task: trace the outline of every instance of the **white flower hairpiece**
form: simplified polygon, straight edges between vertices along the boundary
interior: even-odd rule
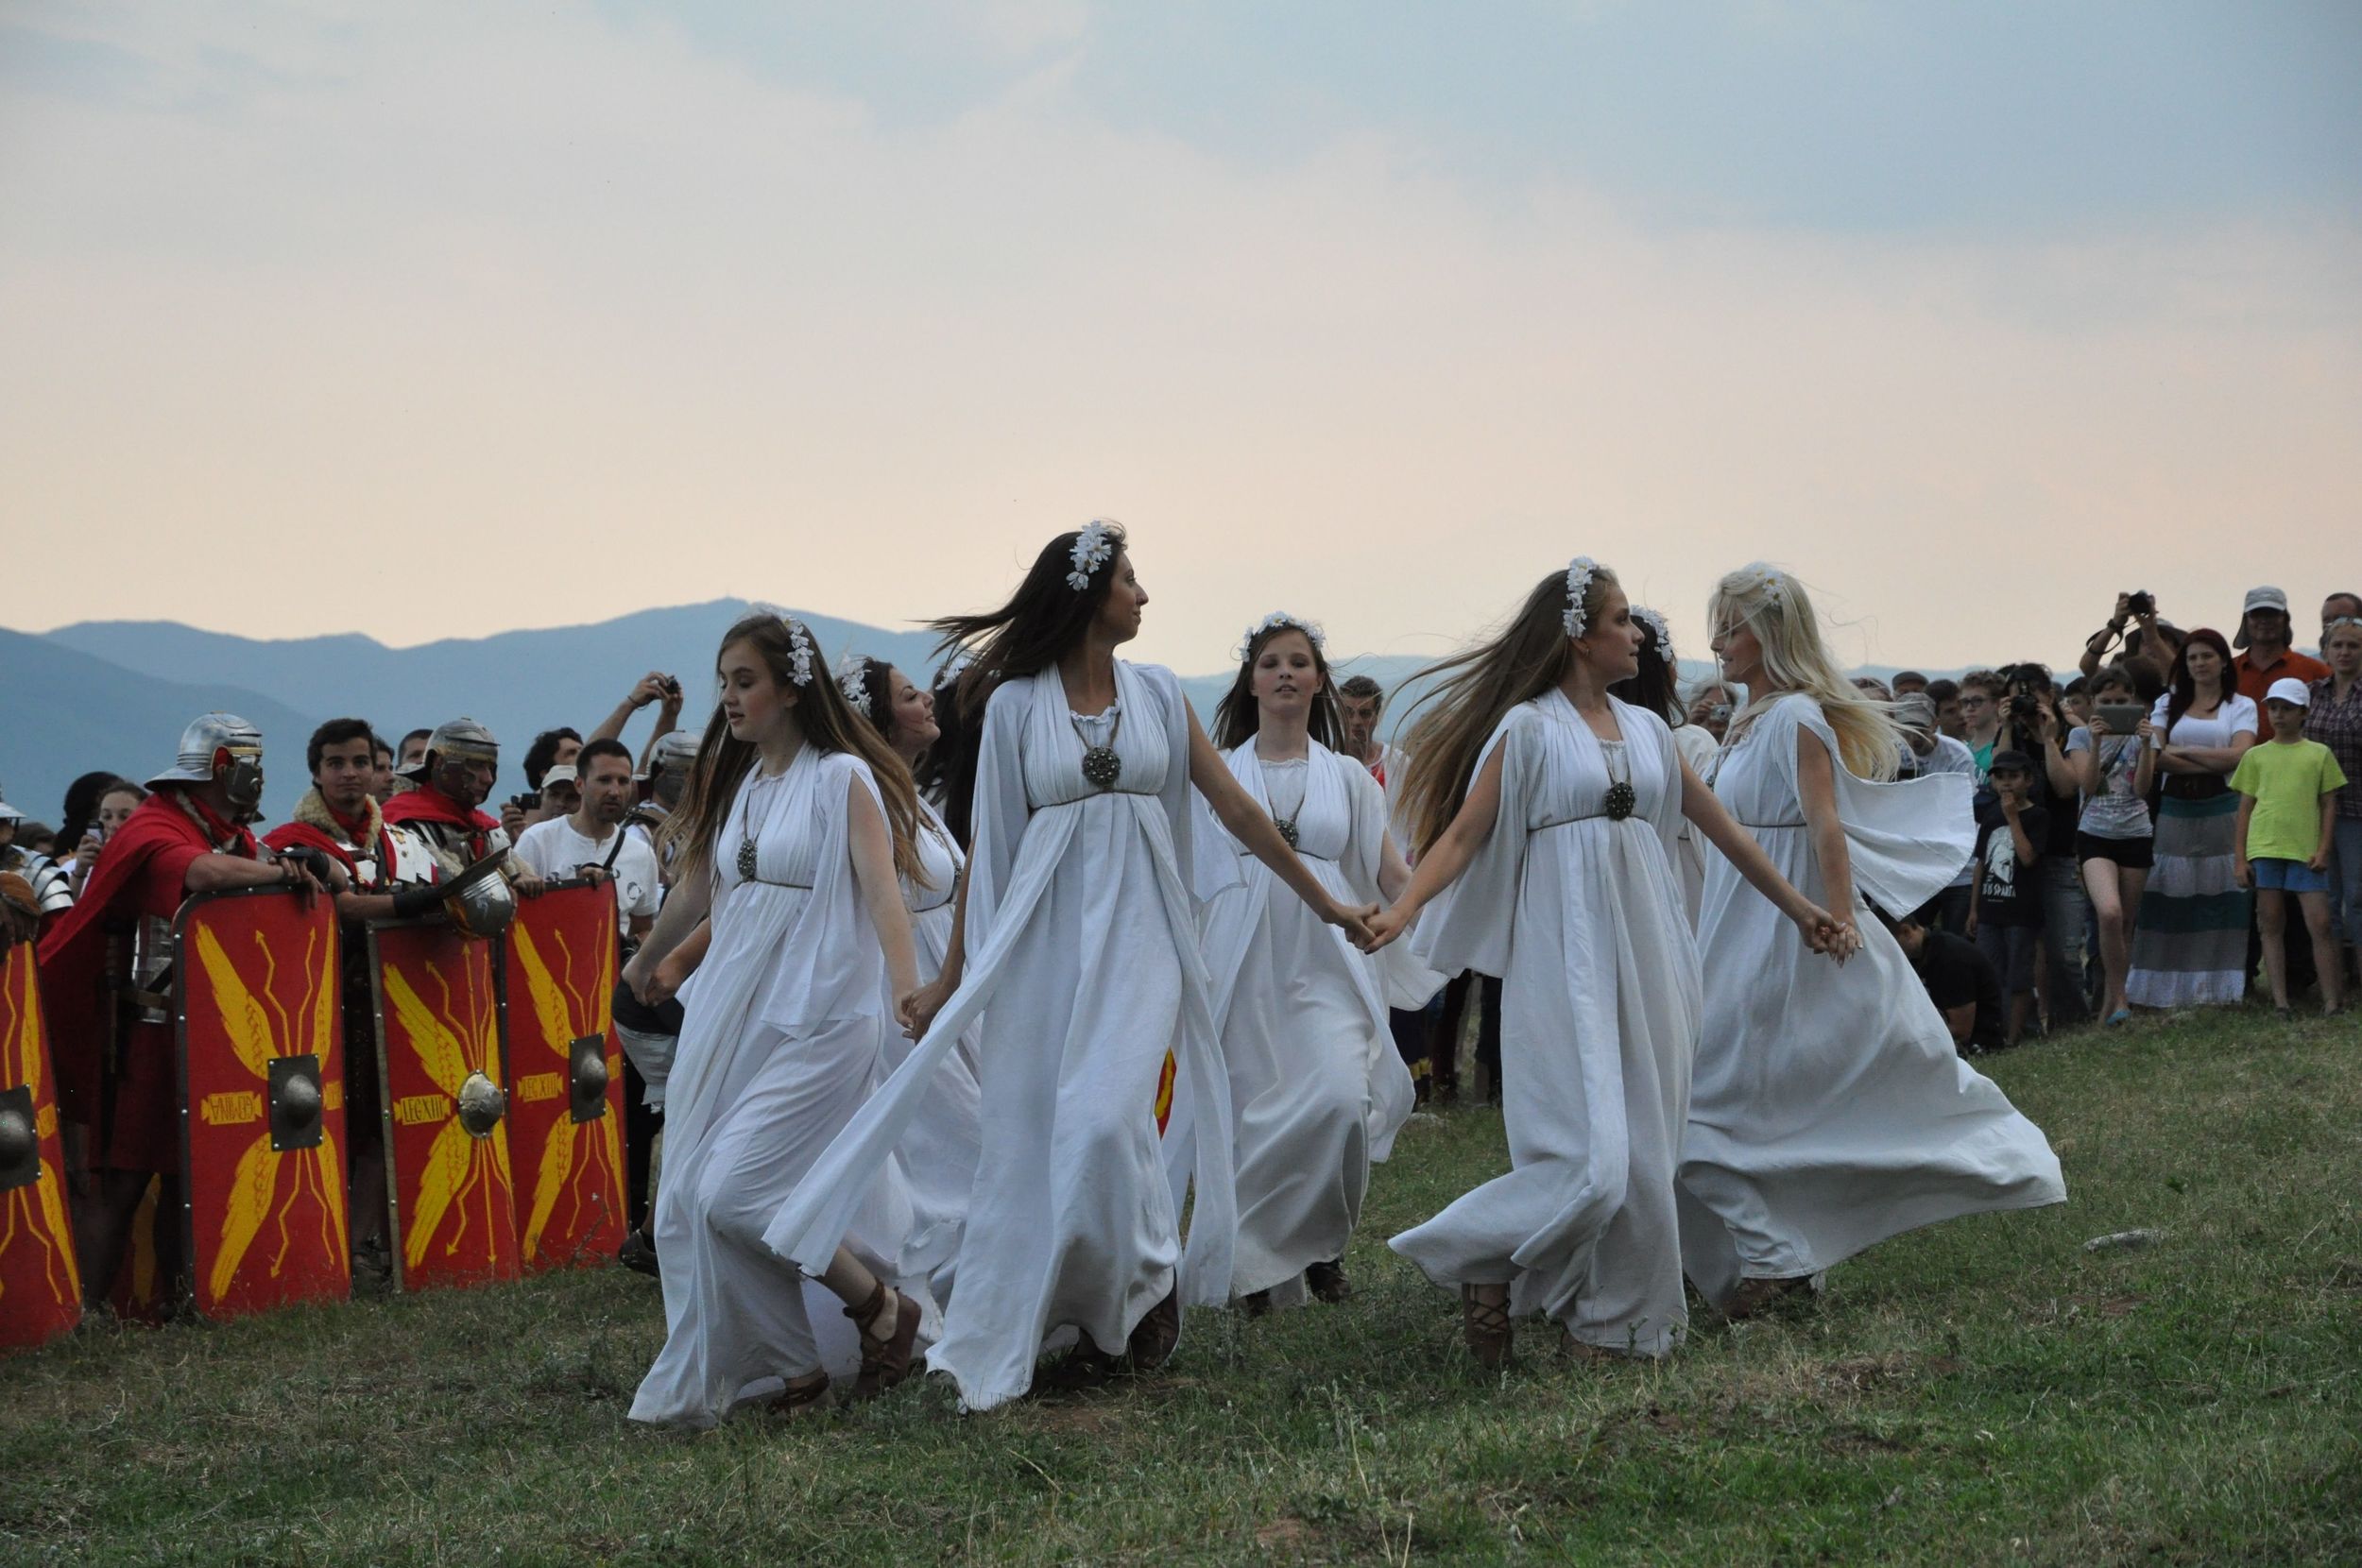
[[[864,719],[876,724],[878,716],[872,712],[866,683],[867,658],[858,654],[847,654],[840,663],[836,672],[837,683],[848,705]]]
[[[1668,625],[1660,612],[1649,607],[1635,605],[1630,610],[1633,617],[1645,624],[1654,636],[1658,652],[1669,671],[1678,673],[1678,662]]]
[[[969,650],[963,648],[953,653],[937,673],[933,683],[933,689],[939,691],[953,685],[974,662],[973,655]]]
[[[755,613],[767,614],[779,620],[787,630],[791,650],[791,680],[797,688],[808,687],[813,679],[814,656],[813,644],[806,628],[793,614],[783,607],[767,602],[756,602],[750,607]]]
[[[1066,578],[1069,587],[1078,592],[1087,591],[1092,574],[1111,557],[1113,547],[1108,527],[1104,520],[1093,519],[1078,535],[1070,553],[1072,569]]]
[[[1247,629],[1236,656],[1241,659],[1246,658],[1256,639],[1266,632],[1282,625],[1303,632],[1317,651],[1325,654],[1325,634],[1319,625],[1285,611],[1274,611]]]
[[[1738,586],[1741,592],[1760,591],[1767,600],[1777,605],[1784,601],[1786,576],[1779,570],[1766,563],[1757,561],[1741,568],[1737,575],[1741,579]]]
[[[1587,555],[1579,555],[1573,559],[1566,571],[1566,579],[1567,604],[1564,618],[1566,634],[1569,639],[1582,637],[1587,628],[1587,615],[1584,606],[1589,588],[1600,568],[1597,562]]]

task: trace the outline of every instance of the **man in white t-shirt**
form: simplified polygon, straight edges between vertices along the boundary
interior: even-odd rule
[[[1905,741],[1897,776],[1907,778],[1955,772],[1976,778],[1977,771],[1975,755],[1964,742],[1940,733],[1937,703],[1923,691],[1895,699],[1894,717]],[[1976,866],[1973,855],[1947,887],[1940,891],[1930,906],[1937,928],[1962,936],[1972,895]],[[1911,912],[1894,912],[1898,919]]]
[[[601,739],[586,744],[573,763],[580,801],[572,814],[539,823],[526,828],[516,844],[515,855],[543,878],[608,878],[615,881],[620,931],[628,942],[643,936],[653,923],[659,902],[658,866],[644,835],[626,832],[622,825],[634,793],[633,758],[619,741]]]

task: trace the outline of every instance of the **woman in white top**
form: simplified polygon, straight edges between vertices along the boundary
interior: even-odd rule
[[[902,1137],[899,1150],[914,1210],[914,1230],[902,1254],[904,1264],[924,1270],[937,1304],[949,1302],[960,1235],[976,1172],[980,1148],[980,1098],[975,1066],[978,1027],[969,1027],[930,1080],[923,1104]],[[966,858],[936,808],[922,793],[917,803],[919,876],[900,878],[910,914],[920,983],[936,980],[950,948],[958,879]],[[853,656],[839,668],[839,683],[853,711],[880,730],[888,745],[916,773],[940,736],[933,692],[919,689],[901,670],[878,659]],[[892,1031],[882,1061],[888,1072],[909,1055],[912,1042],[899,1030]]]
[[[1692,1088],[1681,1169],[1685,1266],[1703,1295],[1732,1316],[1743,1316],[1886,1236],[1963,1214],[2037,1206],[2064,1200],[2059,1166],[2041,1132],[1958,1055],[1949,1031],[1893,937],[1880,922],[1857,920],[1863,895],[1894,915],[1916,910],[1946,884],[1970,850],[1967,776],[1946,773],[1893,783],[1902,742],[1884,705],[1850,684],[1828,656],[1804,588],[1788,573],[1757,563],[1723,577],[1709,605],[1716,657],[1753,700],[1734,721],[1717,762],[1714,790],[1788,878],[1860,930],[1860,955],[1841,969],[1811,961],[1804,943],[1743,887],[1734,865],[1710,862],[1698,936],[1705,973],[1705,1027]]]
[[[1415,1098],[1411,1074],[1392,1043],[1384,961],[1358,951],[1336,928],[1326,926],[1242,844],[1215,828],[1203,921],[1204,949],[1230,1092],[1239,1219],[1231,1287],[1248,1310],[1343,1300],[1350,1291],[1341,1260],[1361,1211],[1373,1161],[1383,1161]],[[1249,629],[1236,679],[1215,712],[1214,740],[1235,778],[1338,901],[1365,906],[1400,892],[1410,874],[1387,834],[1384,792],[1363,765],[1329,749],[1340,729],[1319,628],[1283,611]],[[1441,979],[1403,986],[1425,997]]]
[[[1795,921],[1805,941],[1842,955],[1847,933],[1786,882],[1684,762],[1662,718],[1613,698],[1607,688],[1636,673],[1642,637],[1612,571],[1582,557],[1540,581],[1502,635],[1437,667],[1442,679],[1411,733],[1404,803],[1424,845],[1408,891],[1372,924],[1380,943],[1394,940],[1429,902],[1449,894],[1420,920],[1412,946],[1423,961],[1449,972],[1467,967],[1502,977],[1502,1095],[1512,1167],[1391,1243],[1438,1284],[1460,1288],[1467,1344],[1488,1368],[1509,1358],[1513,1314],[1543,1313],[1561,1323],[1570,1347],[1598,1354],[1663,1355],[1686,1325],[1673,1186],[1700,1022],[1700,967],[1672,859],[1679,823],[1688,819],[1758,882],[1768,916]]]
[[[1680,699],[1678,660],[1667,623],[1659,611],[1644,606],[1632,606],[1631,614],[1644,636],[1636,673],[1610,689],[1616,698],[1661,717],[1670,728],[1676,748],[1692,774],[1704,776],[1720,745],[1703,724],[1690,722],[1687,707]],[[1694,931],[1703,891],[1706,843],[1703,837],[1686,817],[1680,824],[1674,853],[1688,920]]]
[[[820,1402],[829,1387],[797,1270],[762,1245],[762,1231],[798,1178],[852,1116],[873,1082],[891,1020],[889,996],[910,996],[918,983],[899,878],[918,876],[916,795],[904,764],[852,712],[814,655],[808,629],[782,612],[758,609],[728,628],[716,662],[722,689],[679,809],[665,821],[664,844],[677,852],[676,883],[655,928],[623,977],[652,1006],[680,988],[684,1024],[668,1085],[664,1167],[654,1219],[669,1338],[634,1398],[633,1420],[709,1427],[759,1384],[784,1378],[776,1406],[792,1411]],[[897,1261],[911,1218],[899,1180],[880,1184],[847,1240],[812,1270],[857,1323],[863,1355],[855,1398],[870,1398],[903,1376],[927,1306],[923,1282]],[[692,980],[689,935],[704,927],[706,941]]]
[[[2219,632],[2201,627],[2189,633],[2174,661],[2167,690],[2150,711],[2163,793],[2154,827],[2153,863],[2135,917],[2126,997],[2133,1006],[2162,1008],[2238,1002],[2245,996],[2251,895],[2234,882],[2238,796],[2227,783],[2242,754],[2256,742],[2262,727],[2256,704],[2236,690],[2231,650]]]
[[[1116,525],[1097,521],[1050,541],[1006,607],[933,624],[977,656],[958,685],[963,717],[982,711],[972,765],[950,769],[946,820],[968,830],[970,853],[944,970],[916,1007],[922,1041],[780,1211],[766,1239],[807,1266],[829,1258],[955,1039],[981,1012],[982,1150],[957,1263],[957,1290],[927,1368],[951,1376],[966,1408],[984,1409],[1026,1393],[1045,1340],[1070,1328],[1079,1339],[1055,1376],[1068,1387],[1104,1379],[1123,1355],[1141,1370],[1162,1364],[1179,1339],[1182,1305],[1227,1302],[1236,1220],[1228,1104],[1190,890],[1190,786],[1201,792],[1222,824],[1326,919],[1366,939],[1361,912],[1344,907],[1306,867],[1222,762],[1167,670],[1118,660],[1116,649],[1138,635],[1147,599]],[[1172,1129],[1191,1128],[1195,1193],[1186,1248],[1160,1140],[1168,1111]]]

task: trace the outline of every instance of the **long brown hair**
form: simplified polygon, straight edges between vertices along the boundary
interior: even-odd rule
[[[855,713],[815,650],[808,652],[812,678],[801,686],[795,683],[796,650],[788,621],[777,614],[759,610],[735,622],[721,639],[715,660],[740,641],[749,642],[776,682],[799,693],[794,712],[805,743],[820,752],[848,752],[868,765],[879,790],[891,836],[895,870],[904,878],[925,884],[916,842],[918,816],[916,789],[909,769],[877,731]],[[702,739],[678,807],[667,816],[659,835],[659,851],[678,855],[676,881],[686,882],[710,873],[712,844],[728,814],[740,785],[756,761],[756,746],[730,737],[723,708],[717,703]]]
[[[1291,620],[1273,622],[1260,628],[1247,641],[1236,679],[1216,707],[1213,741],[1223,750],[1234,749],[1259,731],[1259,706],[1252,689],[1257,663],[1267,646],[1279,636],[1292,632],[1304,638],[1310,648],[1318,685],[1308,717],[1308,734],[1312,741],[1335,750],[1343,734],[1330,673],[1320,639],[1303,624]]]
[[[1401,801],[1421,853],[1433,845],[1462,809],[1485,742],[1510,710],[1563,683],[1572,659],[1572,641],[1566,630],[1567,573],[1560,570],[1538,581],[1507,625],[1485,641],[1426,669],[1413,678],[1439,677],[1412,707],[1415,716],[1401,742],[1409,757]],[[1585,622],[1595,622],[1606,593],[1620,585],[1610,568],[1594,566],[1583,606]]]
[[[953,687],[950,724],[939,708],[938,724],[945,732],[938,741],[945,818],[964,848],[970,844],[970,815],[986,705],[999,685],[1046,670],[1081,641],[1109,595],[1117,561],[1124,555],[1129,542],[1121,523],[1095,519],[1110,547],[1103,560],[1087,569],[1087,588],[1076,589],[1068,579],[1079,569],[1072,554],[1083,530],[1062,532],[1044,545],[1009,602],[993,611],[936,618],[924,623],[941,635],[937,652],[970,651],[972,658]]]

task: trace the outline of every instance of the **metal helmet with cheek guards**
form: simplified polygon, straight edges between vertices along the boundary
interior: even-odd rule
[[[438,763],[451,760],[484,761],[498,766],[498,741],[487,726],[471,718],[463,717],[444,723],[433,732],[419,761],[401,771],[401,776],[421,784],[430,781]]]
[[[659,738],[650,750],[646,777],[651,795],[668,810],[676,805],[685,786],[688,773],[698,752],[702,738],[695,732],[677,728]]]
[[[263,736],[253,725],[234,714],[217,711],[199,716],[183,731],[175,766],[146,780],[148,789],[175,783],[204,785],[222,779],[231,805],[248,811],[259,805],[263,790]]]

